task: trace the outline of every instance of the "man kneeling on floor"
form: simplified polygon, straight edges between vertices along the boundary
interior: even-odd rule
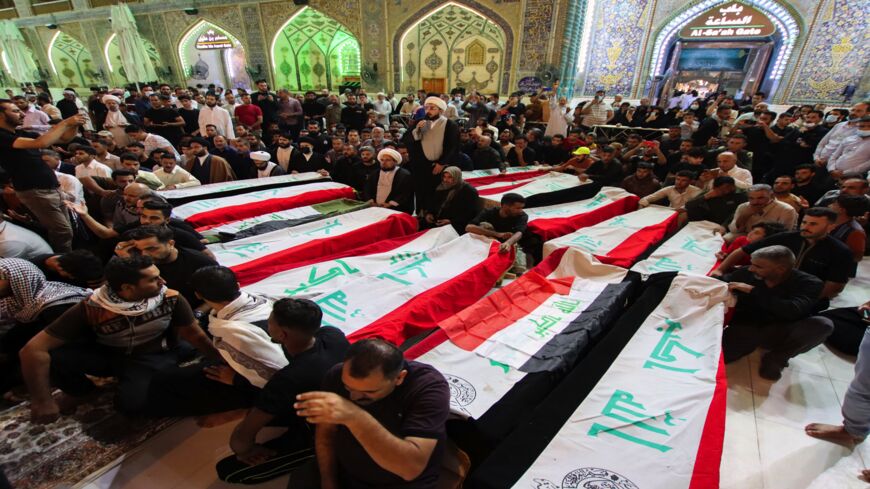
[[[438,483],[440,464],[445,448],[450,395],[446,380],[435,368],[418,362],[406,362],[398,348],[380,339],[365,339],[352,344],[343,363],[330,369],[323,383],[324,391],[301,394],[294,406],[298,414],[316,426],[316,453],[322,488],[400,488],[431,489]]]
[[[205,362],[166,370],[158,374],[150,386],[148,414],[154,416],[205,416],[198,421],[200,425],[206,427],[216,426],[241,417],[246,409],[251,406],[263,387],[277,371],[289,364],[279,345],[274,344],[266,331],[266,321],[272,311],[273,301],[241,291],[235,275],[229,268],[218,266],[205,266],[194,272],[190,280],[190,285],[197,297],[211,308],[207,327],[213,338],[213,345],[222,357],[223,362]]]
[[[178,337],[187,341],[207,357],[219,359],[219,355],[197,323],[189,304],[177,291],[167,288],[151,258],[136,255],[128,258],[113,257],[105,268],[106,285],[99,288],[87,299],[73,306],[28,342],[20,352],[23,375],[32,399],[31,415],[34,422],[49,423],[58,418],[61,408],[51,394],[51,383],[61,389],[65,395],[61,402],[64,408],[73,408],[75,399],[93,392],[96,387],[87,375],[118,378],[116,405],[122,412],[137,413],[145,407],[148,387],[156,372],[177,366],[182,349],[178,347]]]
[[[761,360],[759,375],[768,380],[778,380],[789,359],[807,351],[822,343],[833,330],[833,324],[829,319],[819,316],[813,316],[814,307],[822,292],[823,284],[817,277],[795,269],[795,256],[786,246],[774,245],[755,250],[751,255],[751,266],[739,268],[721,279],[729,283],[729,288],[738,298],[730,325],[725,329],[723,337],[724,361],[729,363],[750,354],[759,346],[768,350]]]
[[[260,392],[253,406],[231,435],[230,446],[236,454],[220,461],[217,465],[219,479],[229,482],[252,484],[263,482],[282,475],[312,461],[314,454],[313,428],[295,414],[292,407],[298,394],[319,388],[327,371],[342,361],[350,345],[339,329],[329,326],[321,327],[322,313],[318,305],[307,299],[286,298],[276,301],[268,320],[268,330],[273,342],[282,347],[289,360],[289,364],[274,374]],[[286,433],[261,445],[256,442],[257,435],[267,424],[288,426]],[[295,487],[305,487],[296,483],[302,473],[295,473],[291,478]]]

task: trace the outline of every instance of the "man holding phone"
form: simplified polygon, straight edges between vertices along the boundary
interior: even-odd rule
[[[613,117],[613,112],[612,107],[604,103],[605,90],[597,90],[594,99],[586,104],[580,113],[583,115],[582,124],[585,128],[590,128],[596,125],[603,125]]]

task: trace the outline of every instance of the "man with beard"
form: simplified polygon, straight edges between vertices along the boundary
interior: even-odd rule
[[[366,183],[363,195],[363,200],[367,200],[376,206],[411,213],[413,209],[413,185],[410,173],[402,168],[397,167],[402,158],[398,152],[390,148],[386,148],[377,153],[377,158],[380,164],[380,170],[376,175],[372,175]]]
[[[144,116],[144,126],[154,133],[164,138],[174,145],[178,145],[184,131],[185,121],[178,112],[171,104],[171,100],[170,95],[151,95],[151,108]]]
[[[824,114],[823,112],[816,110],[810,110],[805,117],[804,122],[798,130],[792,133],[783,141],[782,150],[778,156],[781,161],[786,161],[794,167],[803,164],[810,164],[814,163],[814,154],[820,142],[829,130],[821,124]]]
[[[351,186],[360,193],[362,187],[358,188],[354,175],[355,168],[361,161],[354,146],[347,144],[342,144],[340,153],[332,164],[332,169],[330,173],[333,180],[340,183]]]
[[[262,123],[262,127],[267,127],[272,122],[276,121],[277,97],[274,93],[269,91],[268,82],[264,79],[256,81],[258,91],[253,94],[251,102],[261,109]]]
[[[803,164],[797,166],[794,170],[795,186],[792,193],[804,199],[810,204],[817,202],[825,193],[825,188],[818,184],[816,177],[816,167],[811,164]]]
[[[177,366],[180,358],[180,350],[171,339],[177,336],[185,340],[209,358],[219,360],[220,356],[198,324],[188,303],[177,291],[167,288],[158,268],[149,257],[136,255],[129,258],[116,257],[110,260],[105,269],[107,284],[97,289],[91,297],[67,310],[63,315],[35,336],[21,351],[22,373],[31,396],[31,420],[36,423],[51,423],[61,415],[61,407],[72,410],[80,398],[97,389],[88,376],[113,376],[119,379],[115,401],[117,408],[125,413],[138,413],[147,405],[148,386],[157,371]],[[60,403],[52,397],[52,383],[64,393]]]
[[[249,162],[239,154],[237,150],[228,144],[226,136],[216,135],[213,140],[213,147],[212,154],[224,158],[229,164],[236,176],[240,180],[254,178],[253,169]]]
[[[177,98],[181,107],[177,109],[179,114],[185,122],[184,127],[184,132],[189,135],[194,136],[199,135],[199,109],[193,107],[193,102],[190,96],[185,93]]]
[[[194,137],[190,143],[192,152],[194,156],[186,161],[185,168],[190,174],[204,184],[232,181],[236,180],[236,176],[227,161],[220,157],[209,154],[207,141],[203,138],[199,137]]]
[[[367,119],[367,113],[364,107],[357,103],[356,95],[349,94],[345,106],[341,111],[341,123],[349,129],[355,129],[358,131],[362,130]]]
[[[290,163],[293,156],[296,152],[295,148],[291,145],[291,140],[289,136],[284,134],[277,135],[277,144],[271,151],[271,160],[279,165],[287,173],[289,173]]]
[[[328,176],[326,159],[322,155],[313,151],[316,143],[312,138],[306,136],[299,139],[299,151],[294,152],[290,159],[289,170],[290,173],[296,173],[317,172],[324,176]]]
[[[454,164],[458,150],[459,137],[457,124],[442,115],[446,107],[446,103],[438,97],[428,97],[424,103],[425,118],[417,122],[413,130],[406,132],[403,143],[407,146],[410,155],[409,168],[414,179],[417,212],[422,215],[422,211],[430,209],[435,190],[441,179],[441,172],[448,166]]]
[[[447,382],[437,370],[426,364],[405,360],[400,350],[384,340],[371,338],[358,341],[350,346],[343,364],[334,366],[327,374],[321,391],[308,392],[298,396],[294,407],[298,415],[317,427],[315,434],[316,457],[320,472],[322,487],[350,487],[353,480],[353,487],[433,488],[438,481],[441,459],[443,455],[450,398]]]
[[[305,94],[304,100],[301,105],[306,123],[310,123],[312,120],[320,123],[324,115],[326,106],[318,101],[315,92],[311,91],[307,91]]]
[[[43,162],[40,150],[49,148],[56,144],[62,144],[73,139],[84,122],[84,117],[77,114],[58,123],[42,135],[15,130],[23,122],[23,115],[18,107],[9,100],[0,100],[0,108],[2,115],[0,122],[0,164],[9,176],[19,199],[36,217],[48,233],[48,240],[55,252],[71,252],[73,232],[62,194],[59,189],[60,185],[54,171]]]
[[[205,107],[200,107],[200,111],[198,121],[199,123],[200,135],[206,134],[206,125],[215,125],[217,133],[229,139],[235,139],[235,135],[231,116],[227,110],[217,106],[217,96],[213,93],[208,93],[205,97]]]
[[[370,178],[377,178],[379,167],[378,163],[375,159],[376,151],[372,147],[362,146],[359,151],[359,161],[351,168],[351,178],[352,182],[351,186],[361,194],[364,192]]]
[[[184,169],[178,166],[176,158],[171,153],[162,153],[160,160],[160,168],[155,170],[154,174],[164,185],[164,190],[169,190],[197,186],[202,184],[188,172]]]
[[[255,178],[264,178],[285,175],[286,173],[283,168],[275,163],[270,161],[271,157],[270,153],[263,151],[250,152],[250,158],[252,161],[257,173]]]
[[[328,136],[325,132],[321,132],[320,122],[316,119],[310,119],[306,122],[307,136],[315,141],[314,151],[325,155],[330,150],[331,146],[330,138]]]

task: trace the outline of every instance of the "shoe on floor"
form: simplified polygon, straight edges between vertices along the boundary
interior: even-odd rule
[[[759,376],[767,380],[778,381],[782,376],[782,371],[786,366],[771,361],[767,361],[763,358],[760,365],[759,370]]]

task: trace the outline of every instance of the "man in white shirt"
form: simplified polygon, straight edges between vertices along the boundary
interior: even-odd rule
[[[380,92],[376,95],[376,99],[373,103],[374,110],[379,114],[378,118],[378,122],[386,127],[389,125],[390,120],[390,115],[393,109],[391,103],[386,99],[386,95],[382,92]]]
[[[613,115],[613,111],[611,107],[604,102],[605,90],[597,90],[594,99],[585,105],[581,112],[583,116],[582,125],[588,128],[597,125],[604,125]]]
[[[859,120],[867,115],[870,105],[866,102],[859,102],[851,108],[848,120],[838,123],[822,138],[817,146],[813,156],[816,163],[820,165],[826,164],[831,156],[845,139],[856,134]]]
[[[857,129],[854,134],[843,139],[837,148],[830,157],[827,163],[827,168],[832,178],[840,179],[844,176],[857,176],[870,169],[870,115],[866,115],[857,121]]]
[[[125,131],[128,136],[135,141],[141,142],[144,147],[144,153],[146,157],[151,154],[154,150],[159,148],[172,153],[176,158],[180,158],[179,154],[169,141],[161,136],[154,134],[148,133],[142,128],[136,125],[130,125],[126,127]]]
[[[711,190],[713,187],[713,181],[716,177],[723,176],[731,176],[735,181],[735,185],[738,190],[747,190],[752,186],[753,182],[752,175],[750,171],[737,166],[737,156],[732,152],[727,151],[720,153],[717,157],[717,163],[718,169],[711,170],[702,172],[702,179],[705,183],[704,190]]]
[[[53,254],[52,249],[44,239],[34,232],[10,222],[4,221],[0,216],[0,258],[18,258],[26,260],[33,259],[40,255]]]
[[[160,168],[154,171],[154,175],[162,182],[164,186],[161,190],[170,190],[198,186],[202,183],[190,174],[187,170],[178,166],[175,157],[168,153],[163,153],[159,162]]]
[[[201,107],[198,120],[200,129],[200,134],[207,134],[206,126],[211,124],[215,126],[218,133],[228,139],[235,139],[235,134],[230,113],[225,109],[217,106],[217,98],[215,94],[210,93],[205,96],[205,106]]]
[[[15,96],[12,100],[15,105],[22,111],[24,117],[21,129],[28,131],[32,131],[41,134],[45,133],[51,128],[49,116],[44,112],[35,108],[32,104],[30,104],[24,96]]]
[[[669,207],[679,211],[684,209],[686,203],[701,194],[702,190],[696,186],[690,185],[695,176],[692,171],[684,170],[677,173],[675,177],[674,185],[663,188],[639,200],[639,206],[643,208],[648,206],[661,200],[667,198]]]
[[[78,146],[75,150],[73,159],[76,165],[75,170],[75,178],[92,177],[98,177],[111,178],[112,169],[94,159],[96,155],[96,150],[90,146]]]
[[[56,171],[60,166],[61,159],[59,154],[52,150],[45,149],[41,151],[41,158],[51,169],[55,171],[60,187],[65,199],[69,200],[75,203],[84,203],[84,191],[82,183],[76,177]]]
[[[99,162],[104,164],[114,170],[120,168],[120,157],[108,152],[108,147],[105,141],[106,140],[98,139],[91,142],[91,144],[97,152],[95,159]],[[112,134],[107,132],[107,134]]]
[[[733,218],[728,228],[728,233],[723,238],[729,243],[738,237],[748,234],[755,224],[763,222],[776,222],[782,224],[788,232],[793,230],[797,222],[797,213],[792,206],[774,198],[773,191],[769,185],[763,184],[756,184],[751,187],[747,193],[748,201],[741,204],[737,207]]]

